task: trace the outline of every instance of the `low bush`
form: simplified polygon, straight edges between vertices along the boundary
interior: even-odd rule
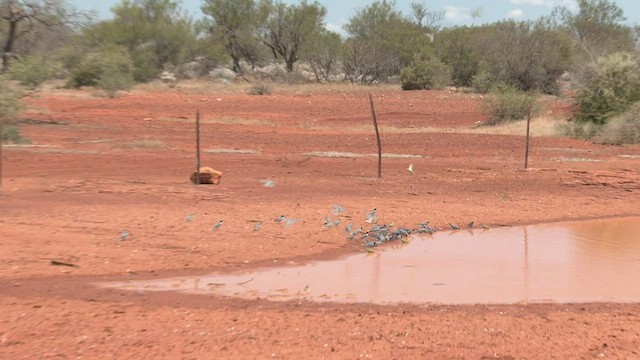
[[[253,86],[252,86],[248,93],[250,95],[267,95],[271,94],[271,90],[270,87],[264,84],[257,84]]]
[[[402,89],[405,90],[440,89],[450,84],[451,78],[451,67],[436,59],[430,59],[428,60],[420,60],[403,69],[400,75],[400,79],[402,83]]]
[[[579,90],[577,94],[577,102],[580,107],[580,111],[575,118],[581,122],[590,122],[602,125],[606,124],[608,119],[623,113],[629,109],[632,104],[640,101],[640,62],[636,55],[628,53],[615,53],[608,56],[599,58],[588,67],[585,73],[581,75],[578,81],[579,85]]]
[[[13,63],[9,70],[9,77],[18,81],[22,84],[32,89],[34,89],[44,82],[52,78],[56,72],[54,65],[43,56],[34,55],[22,58]]]
[[[1,139],[2,143],[13,144],[28,144],[32,142],[20,133],[20,129],[14,125],[3,125],[2,128]]]
[[[86,86],[97,86],[105,90],[112,97],[117,90],[125,90],[130,88],[134,83],[133,76],[134,68],[133,63],[129,54],[125,48],[117,46],[108,46],[108,47],[96,49],[86,54],[78,64],[72,71],[71,76],[71,85],[75,87]]]
[[[588,122],[570,121],[560,125],[558,131],[561,134],[565,136],[577,139],[586,140],[592,139],[595,136],[601,132],[602,125],[597,124]]]
[[[502,87],[504,85],[498,81],[486,71],[482,71],[472,77],[472,86],[474,90],[478,93],[488,93],[498,87]]]
[[[0,122],[5,123],[15,120],[18,116],[22,108],[22,104],[20,98],[20,93],[16,90],[12,89],[8,82],[0,75]]]
[[[635,103],[628,111],[623,114],[611,119],[607,124],[602,127],[600,134],[596,137],[598,141],[610,144],[622,145],[625,144],[640,144],[640,103]]]
[[[518,120],[526,118],[530,110],[534,114],[538,112],[539,108],[536,103],[537,96],[532,94],[519,91],[513,87],[505,86],[501,86],[491,91],[485,98],[483,105],[483,111],[489,116],[489,120],[484,124],[491,125]]]

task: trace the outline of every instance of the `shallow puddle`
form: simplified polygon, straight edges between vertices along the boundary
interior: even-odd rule
[[[265,268],[227,274],[214,274],[188,278],[176,278],[101,284],[105,286],[141,291],[176,291],[199,294],[213,294],[250,299],[326,301],[356,303],[430,303],[453,304],[554,302],[640,302],[640,217],[592,221],[550,224],[483,230],[445,232],[426,237],[412,237],[409,243],[376,249],[374,254],[356,254],[332,260]]]

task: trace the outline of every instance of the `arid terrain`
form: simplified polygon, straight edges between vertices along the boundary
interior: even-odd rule
[[[552,126],[570,116],[570,104],[564,99],[545,99],[545,111],[533,121],[529,168],[524,170],[524,123],[496,128],[476,127],[487,118],[482,113],[480,95],[451,91],[404,92],[390,87],[313,86],[275,87],[269,96],[248,96],[249,85],[186,84],[171,88],[149,85],[111,99],[93,90],[48,89],[29,95],[20,131],[33,142],[28,146],[5,146],[2,152],[2,195],[0,205],[0,359],[86,358],[147,359],[327,358],[426,359],[640,359],[640,303],[473,305],[408,304],[395,306],[249,300],[172,293],[130,292],[95,287],[94,282],[152,278],[251,268],[365,252],[361,241],[348,241],[342,229],[322,226],[334,203],[343,206],[353,224],[363,223],[369,210],[376,208],[381,221],[412,226],[427,220],[441,230],[451,223],[493,227],[563,221],[640,215],[640,146],[620,147],[550,136]],[[194,121],[196,109],[201,112],[202,164],[224,172],[220,186],[195,186],[188,181],[196,166]],[[377,151],[367,94],[373,92],[384,154],[381,179],[377,179]],[[301,221],[289,226],[273,221],[281,215]],[[211,230],[221,219],[225,225]],[[414,175],[406,170],[413,163]]]

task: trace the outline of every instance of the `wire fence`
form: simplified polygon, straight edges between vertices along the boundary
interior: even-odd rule
[[[600,115],[580,112],[571,98],[558,98],[537,100],[534,105],[526,107],[524,114],[521,108],[516,111],[501,111],[489,113],[476,104],[467,108],[459,109],[432,109],[421,107],[418,100],[409,111],[398,114],[387,110],[384,103],[378,104],[373,96],[370,100],[372,112],[374,104],[378,119],[377,123],[380,127],[381,149],[376,149],[375,143],[367,153],[378,154],[379,168],[383,153],[395,153],[402,154],[406,144],[402,134],[417,133],[421,132],[437,134],[442,131],[453,133],[475,130],[483,131],[492,128],[482,126],[492,115],[505,119],[507,126],[515,121],[526,121],[527,125],[521,132],[511,131],[509,135],[522,135],[522,159],[524,168],[528,167],[531,142],[529,136],[536,127],[536,118],[550,117],[560,121],[567,121],[577,116]],[[170,135],[173,141],[177,138],[188,142],[191,138],[195,145],[192,159],[190,154],[185,152],[183,158],[177,157],[172,160],[183,162],[190,174],[194,161],[199,165],[200,145],[194,133],[195,128],[187,126]],[[330,126],[332,133],[340,133],[342,128],[345,135],[357,141],[367,142],[375,132],[370,123],[354,130],[349,127],[349,121],[345,120],[345,127]],[[101,155],[100,151],[95,153],[83,152],[82,148],[87,147],[86,139],[78,139],[78,142],[70,142],[72,149],[36,149],[46,157],[48,152],[55,156],[57,151],[59,155],[70,154],[91,157]],[[56,166],[56,172],[67,172],[90,171],[94,169],[101,169],[101,164],[92,160],[82,161],[75,161],[67,166]],[[164,159],[160,158],[156,161],[145,159],[145,167],[153,167],[156,171],[167,172],[176,171],[176,164],[169,163]],[[208,148],[216,144],[216,136],[211,127],[222,128],[230,124],[205,124],[201,125],[209,128],[203,140],[204,147]],[[19,165],[19,176],[32,176],[43,175],[40,165]],[[20,151],[6,149],[0,153],[4,159],[19,157]],[[8,169],[6,160],[4,166],[0,163],[0,184],[7,171],[15,175],[12,169]],[[304,124],[296,126],[306,129],[323,126],[321,120],[310,126]],[[261,156],[262,151],[251,154],[235,154],[232,156]],[[134,154],[128,151],[122,161]],[[425,155],[428,155],[428,146],[425,146]],[[402,117],[410,117],[412,121],[407,121]],[[229,156],[224,154],[212,155],[207,156]],[[270,144],[258,144],[267,148]],[[296,154],[293,146],[290,153]],[[118,173],[118,169],[114,167],[113,172]],[[196,125],[196,116],[192,120]],[[166,129],[159,129],[160,134]],[[252,144],[246,144],[249,149]],[[300,152],[300,155],[309,152]],[[348,149],[349,145],[343,147]]]

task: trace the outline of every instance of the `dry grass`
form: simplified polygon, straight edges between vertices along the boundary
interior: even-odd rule
[[[561,162],[579,162],[592,163],[603,162],[603,160],[596,159],[590,158],[586,158],[566,157],[557,157],[551,159],[552,161]]]
[[[140,139],[142,140],[137,140],[129,142],[116,145],[114,147],[118,148],[129,149],[157,149],[166,148],[167,144],[160,140],[154,139]]]
[[[260,152],[255,150],[245,149],[228,149],[221,148],[217,149],[205,149],[202,151],[206,153],[225,154],[251,154],[255,155],[260,154]]]
[[[174,88],[158,80],[143,84],[139,84],[134,87],[134,91],[146,92],[165,91],[170,91],[175,90],[204,95],[209,94],[248,94],[256,84],[264,84],[268,86],[272,93],[278,93],[300,95],[305,95],[323,93],[343,93],[363,91],[379,91],[400,90],[399,84],[383,84],[371,85],[353,84],[346,82],[322,83],[308,83],[294,84],[262,82],[257,80],[251,82],[251,83],[241,80],[224,84],[217,81],[198,79],[191,80],[180,80]]]
[[[333,151],[325,152],[319,151],[317,152],[312,152],[301,154],[305,156],[316,157],[341,158],[357,158],[372,157],[376,157],[379,155],[372,153],[364,154],[360,153],[344,152],[337,152]],[[381,157],[386,158],[407,159],[414,158],[424,158],[420,155],[407,154],[403,154],[383,153]]]
[[[266,120],[258,119],[253,119],[233,117],[221,117],[219,118],[201,119],[201,123],[206,124],[238,125],[265,126],[275,127],[279,126],[274,123]],[[162,117],[158,120],[167,122],[188,123],[194,123],[196,119],[184,118],[166,117]]]
[[[531,136],[535,136],[558,137],[563,136],[561,129],[562,124],[566,124],[566,120],[555,117],[547,116],[543,116],[532,119],[530,129]],[[482,126],[470,129],[462,129],[456,132],[508,135],[526,135],[527,120],[520,120],[493,126]]]

